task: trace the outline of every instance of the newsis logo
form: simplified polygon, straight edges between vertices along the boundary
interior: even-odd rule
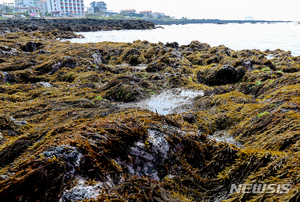
[[[231,184],[230,194],[237,193],[251,193],[255,194],[268,193],[287,194],[290,190],[291,185],[289,184],[241,184],[237,185],[235,184]]]

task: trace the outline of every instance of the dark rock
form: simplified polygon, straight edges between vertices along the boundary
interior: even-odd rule
[[[81,84],[80,87],[83,88],[94,88],[97,86],[95,84],[91,83],[84,83],[86,84]]]
[[[196,122],[196,118],[194,114],[188,114],[183,116],[184,121],[188,122],[189,123],[195,123]]]
[[[59,61],[57,62],[56,63],[52,65],[51,72],[50,70],[49,74],[53,74],[59,70],[60,69],[64,67],[67,67],[73,69],[77,66],[77,63],[75,59],[71,57],[67,56],[65,57],[64,58],[64,59],[57,60]]]
[[[218,63],[222,60],[217,56],[215,55],[206,60],[206,64],[208,65],[214,63]]]
[[[276,71],[276,67],[272,62],[271,60],[267,60],[262,64],[267,66],[271,68],[269,69]]]
[[[127,50],[123,53],[122,58],[123,60],[127,62],[131,65],[135,65],[134,66],[139,64],[140,63],[139,59],[140,51],[138,49],[134,48],[131,48]]]
[[[65,59],[62,63],[62,67],[67,67],[73,69],[77,66],[77,62],[71,57],[65,57]]]
[[[242,78],[243,80],[243,78],[246,73],[245,69],[242,67],[237,67],[236,70],[236,81],[240,81]]]
[[[159,62],[153,62],[149,64],[146,69],[147,72],[156,72],[163,71],[166,67],[167,69],[167,65],[163,63]]]
[[[197,74],[197,79],[199,83],[202,83],[213,86],[216,85],[221,85],[232,84],[237,82],[241,80],[245,74],[245,70],[242,68],[237,68],[237,69],[230,65],[225,65],[221,67],[217,66],[208,69],[208,71],[206,72],[199,71]]]
[[[133,66],[135,66],[141,63],[139,62],[138,57],[140,56],[136,55],[132,55],[134,56],[130,56],[129,59],[129,64]]]
[[[53,74],[59,70],[62,66],[61,65],[61,61],[58,61],[58,62],[52,65],[52,69],[49,73],[49,74]]]
[[[177,42],[169,43],[168,42],[164,45],[167,47],[174,48],[174,49],[178,49],[179,48],[179,44]]]
[[[21,46],[21,50],[27,52],[32,52],[37,51],[42,45],[43,47],[43,44],[39,42],[38,43],[34,42],[29,42],[25,45]]]
[[[158,131],[154,130],[148,130],[148,134],[149,140],[148,138],[149,145],[148,143],[147,147],[143,141],[136,142],[132,148],[131,146],[131,154],[134,158],[133,163],[129,163],[120,159],[120,158],[116,160],[120,165],[125,166],[128,170],[129,174],[133,175],[142,176],[146,176],[151,179],[156,180],[160,180],[159,172],[158,170],[159,164],[163,164],[167,160],[170,147],[166,139],[164,134]]]
[[[237,78],[236,80],[237,73],[236,69],[233,66],[225,65],[223,66],[222,66],[220,70],[216,73],[216,85],[222,85],[236,82]]]
[[[120,29],[154,29],[155,27],[154,23],[148,21],[140,20],[102,20],[96,19],[83,18],[79,19],[17,19],[1,21],[0,24],[0,32],[7,33],[12,32],[23,31],[30,32],[39,30],[40,31],[53,31],[53,30],[77,32],[96,31],[101,31],[104,27],[106,31],[107,30]],[[76,37],[74,34],[68,33],[62,38]]]
[[[246,71],[250,71],[254,70],[253,65],[251,61],[245,61],[247,62],[243,62],[242,65],[244,67],[248,70]]]

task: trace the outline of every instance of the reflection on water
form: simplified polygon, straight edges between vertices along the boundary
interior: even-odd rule
[[[196,24],[180,25],[164,26],[165,29],[141,30],[119,30],[109,31],[87,32],[78,32],[87,38],[81,39],[71,39],[72,42],[77,42],[81,43],[109,41],[118,42],[132,42],[136,40],[146,40],[154,43],[163,42],[163,43],[176,41],[181,45],[188,45],[192,40],[197,40],[203,43],[207,43],[214,47],[222,44],[234,50],[249,49],[258,49],[262,50],[271,49],[269,50],[281,49],[286,51],[291,50],[293,55],[298,56],[300,55],[300,24],[295,23],[253,24],[248,23],[244,24],[227,24],[223,25],[213,24]]]

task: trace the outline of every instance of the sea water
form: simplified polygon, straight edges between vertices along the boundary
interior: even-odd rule
[[[153,43],[163,42],[163,43],[176,41],[181,45],[188,45],[191,41],[195,40],[215,46],[224,45],[234,50],[251,49],[259,49],[263,51],[267,49],[271,50],[280,49],[287,51],[291,51],[293,56],[300,56],[300,25],[296,22],[291,22],[287,23],[258,23],[254,24],[250,23],[238,24],[198,24],[176,25],[163,25],[164,29],[160,28],[149,30],[118,30],[108,31],[86,32],[79,32],[77,33],[86,36],[82,39],[72,39],[69,41],[81,43],[109,41],[116,42],[132,42],[136,40],[146,40]]]

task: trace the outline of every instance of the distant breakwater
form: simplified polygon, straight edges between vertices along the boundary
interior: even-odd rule
[[[0,20],[0,32],[4,33],[26,31],[24,32],[41,31],[52,31],[56,29],[61,31],[82,32],[94,31],[109,30],[135,29],[151,29],[156,27],[153,22],[146,21],[142,20],[104,20],[84,18],[78,19],[20,19]]]
[[[210,19],[178,19],[172,20],[154,19],[149,19],[149,21],[154,23],[156,25],[162,25],[181,24],[204,24],[208,23],[215,24],[220,24],[237,23],[241,23],[239,24],[248,23],[279,23],[290,22],[288,21],[274,21],[256,20],[228,20]]]

